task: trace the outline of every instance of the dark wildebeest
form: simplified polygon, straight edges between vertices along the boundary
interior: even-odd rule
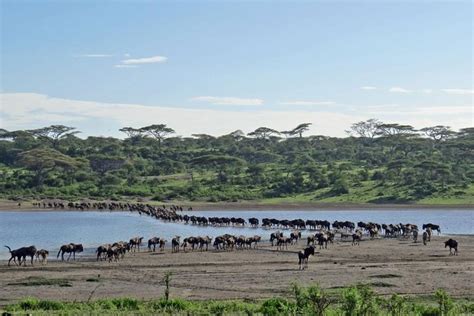
[[[175,236],[172,240],[172,252],[179,252],[180,244],[180,236]]]
[[[134,253],[138,248],[138,251],[140,251],[140,246],[144,238],[145,237],[135,237],[129,240],[130,248],[133,249]]]
[[[5,246],[7,249],[8,247],[11,257],[8,262],[8,266],[10,266],[10,263],[12,259],[16,264],[16,259],[18,259],[18,265],[22,266],[21,265],[23,261],[24,262],[26,267],[26,258],[27,256],[31,257],[31,265],[33,265],[34,256],[35,256],[37,250],[35,246],[23,247],[13,250],[8,246]]]
[[[425,231],[422,236],[424,246],[425,245],[427,245],[428,237],[428,233]]]
[[[446,247],[444,248],[449,247],[450,251],[450,255],[458,255],[458,242],[456,240],[450,239],[449,240],[444,242],[445,246]],[[454,249],[454,253],[452,253],[452,249]]]
[[[355,234],[352,234],[352,245],[360,245],[361,238],[361,234],[357,233],[353,233]]]
[[[422,229],[430,228],[432,230],[436,230],[438,232],[438,236],[441,232],[440,226],[435,224],[429,223],[428,224],[424,224],[422,225]]]
[[[152,247],[153,247],[153,252],[157,251],[156,250],[156,245],[160,245],[160,242],[162,240],[158,237],[152,237],[152,238],[148,240],[148,248],[150,252]]]
[[[418,230],[413,230],[413,237],[414,243],[417,243],[418,237]]]
[[[47,262],[47,258],[49,254],[49,251],[44,249],[43,249],[36,251],[35,255],[36,257],[36,261],[41,260],[39,261],[43,264],[46,264]]]
[[[432,231],[433,230],[429,227],[426,227],[426,230],[425,230],[427,234],[428,240],[429,241],[431,241]]]
[[[97,255],[97,261],[101,260],[102,259],[106,259],[108,249],[112,246],[108,244],[105,245],[102,245],[98,247],[96,251]]]
[[[299,263],[299,269],[301,270],[307,267],[308,263],[309,256],[312,255],[314,256],[315,252],[315,250],[314,246],[310,246],[306,248],[298,253]]]
[[[272,245],[273,247],[274,245],[274,241],[278,241],[278,238],[283,237],[283,233],[279,232],[274,232],[276,233],[271,233],[270,237],[270,241]]]
[[[301,238],[301,232],[299,231],[295,231],[290,234],[291,241],[293,244],[293,242],[297,244],[299,239]]]
[[[251,226],[254,227],[258,227],[259,223],[259,220],[256,218],[251,218],[248,220]]]
[[[58,252],[57,257],[58,259],[61,253],[62,262],[63,260],[64,262],[64,253],[69,253],[68,259],[66,260],[69,260],[71,256],[72,253],[73,257],[73,260],[75,260],[75,253],[77,252],[79,253],[83,251],[83,246],[82,244],[78,244],[70,243],[71,244],[63,245],[61,246],[59,251]]]

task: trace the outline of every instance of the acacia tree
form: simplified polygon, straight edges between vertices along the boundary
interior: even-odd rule
[[[426,127],[421,129],[420,131],[424,133],[427,137],[431,138],[434,142],[438,142],[443,141],[455,135],[455,132],[451,130],[452,129],[448,126],[436,125],[438,126]]]
[[[377,127],[376,134],[379,135],[387,137],[392,136],[399,136],[403,135],[408,136],[414,135],[416,134],[416,130],[410,125],[403,125],[395,123],[381,123],[383,124],[378,124]]]
[[[77,128],[73,127],[70,127],[62,125],[51,125],[51,126],[38,129],[30,130],[28,132],[35,137],[39,139],[45,139],[51,142],[54,149],[57,149],[58,144],[60,139],[73,135],[80,133],[80,131],[73,131]]]
[[[266,139],[270,138],[271,135],[276,134],[278,135],[281,134],[279,131],[269,128],[265,127],[259,127],[254,131],[247,134],[249,136],[253,136],[257,138],[258,139]]]
[[[379,126],[383,124],[382,122],[377,119],[372,118],[366,121],[362,121],[355,123],[351,125],[350,130],[346,131],[348,134],[352,135],[356,135],[363,138],[373,139],[376,135],[378,135]]]
[[[152,136],[153,137],[158,141],[158,145],[160,149],[161,148],[161,144],[164,139],[169,135],[175,133],[174,129],[171,128],[166,126],[166,124],[155,124],[147,126],[138,129],[142,132]]]
[[[137,129],[132,127],[124,127],[120,129],[119,130],[119,131],[124,133],[129,137],[127,138],[132,138],[137,137],[142,135],[142,133],[141,129]]]
[[[299,135],[300,138],[302,138],[302,134],[307,131],[309,130],[309,126],[313,124],[311,123],[304,123],[300,124],[292,130],[290,132],[291,135]]]

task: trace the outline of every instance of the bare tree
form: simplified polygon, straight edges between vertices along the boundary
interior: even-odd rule
[[[362,121],[351,125],[350,130],[346,131],[348,134],[370,139],[373,139],[377,134],[377,132],[379,128],[379,126],[383,124],[381,121],[372,118],[366,121]]]

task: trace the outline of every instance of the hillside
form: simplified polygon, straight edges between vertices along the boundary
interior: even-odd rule
[[[304,135],[310,123],[304,123],[289,131],[278,131],[264,127],[247,134],[240,131],[217,137],[198,133],[190,137],[173,137],[174,130],[162,124],[138,128],[125,127],[120,130],[126,134],[126,139],[99,137],[78,138],[75,128],[58,125],[32,130],[10,131],[0,130],[0,198],[14,199],[49,198],[73,199],[87,197],[98,199],[110,198],[115,199],[143,198],[157,201],[176,200],[209,202],[250,200],[268,203],[296,202],[466,204],[474,204],[474,170],[473,166],[474,128],[466,128],[456,132],[442,125],[417,130],[408,125],[386,124],[375,120],[352,124],[349,137],[339,138]]]

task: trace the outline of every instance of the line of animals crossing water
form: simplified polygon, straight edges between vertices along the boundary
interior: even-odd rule
[[[259,227],[274,231],[269,234],[269,244],[278,251],[286,250],[290,247],[299,247],[298,242],[302,239],[306,241],[306,247],[298,253],[298,261],[300,269],[304,269],[308,263],[308,258],[315,254],[315,248],[326,249],[336,238],[340,241],[352,241],[353,246],[359,245],[362,240],[369,240],[377,238],[392,238],[413,239],[414,243],[418,242],[419,228],[416,224],[382,224],[367,222],[335,221],[331,223],[326,220],[280,219],[268,218],[258,219],[253,217],[246,219],[238,217],[213,217],[197,216],[183,213],[186,208],[188,214],[193,212],[193,208],[176,205],[155,206],[139,203],[101,202],[79,202],[44,201],[34,203],[34,207],[56,209],[126,211],[135,212],[167,222],[179,222],[192,225],[226,227],[247,227],[254,228]],[[214,237],[204,236],[188,236],[184,238],[177,236],[171,239],[171,253],[194,251],[208,251],[210,247],[215,251],[227,251],[251,249],[257,249],[260,242],[264,241],[261,236],[257,235],[250,236],[226,234]],[[146,244],[144,237],[132,237],[127,241],[119,241],[108,244],[100,245],[95,251],[98,261],[116,262],[124,258],[127,253],[139,252],[142,245]],[[35,259],[45,265],[50,252],[45,249],[38,249],[34,246],[22,247],[14,250],[6,246],[11,254],[7,263],[26,266],[28,258],[32,266]],[[82,244],[70,243],[61,246],[56,256],[63,261],[75,260],[77,255],[85,250]],[[153,236],[147,240],[148,251],[164,251],[168,242],[165,238]],[[431,241],[432,232],[442,233],[439,225],[428,223],[422,225],[422,240],[424,245]],[[458,242],[452,239],[445,241],[445,248],[449,247],[451,255],[458,255]],[[302,238],[303,232],[308,235]]]

